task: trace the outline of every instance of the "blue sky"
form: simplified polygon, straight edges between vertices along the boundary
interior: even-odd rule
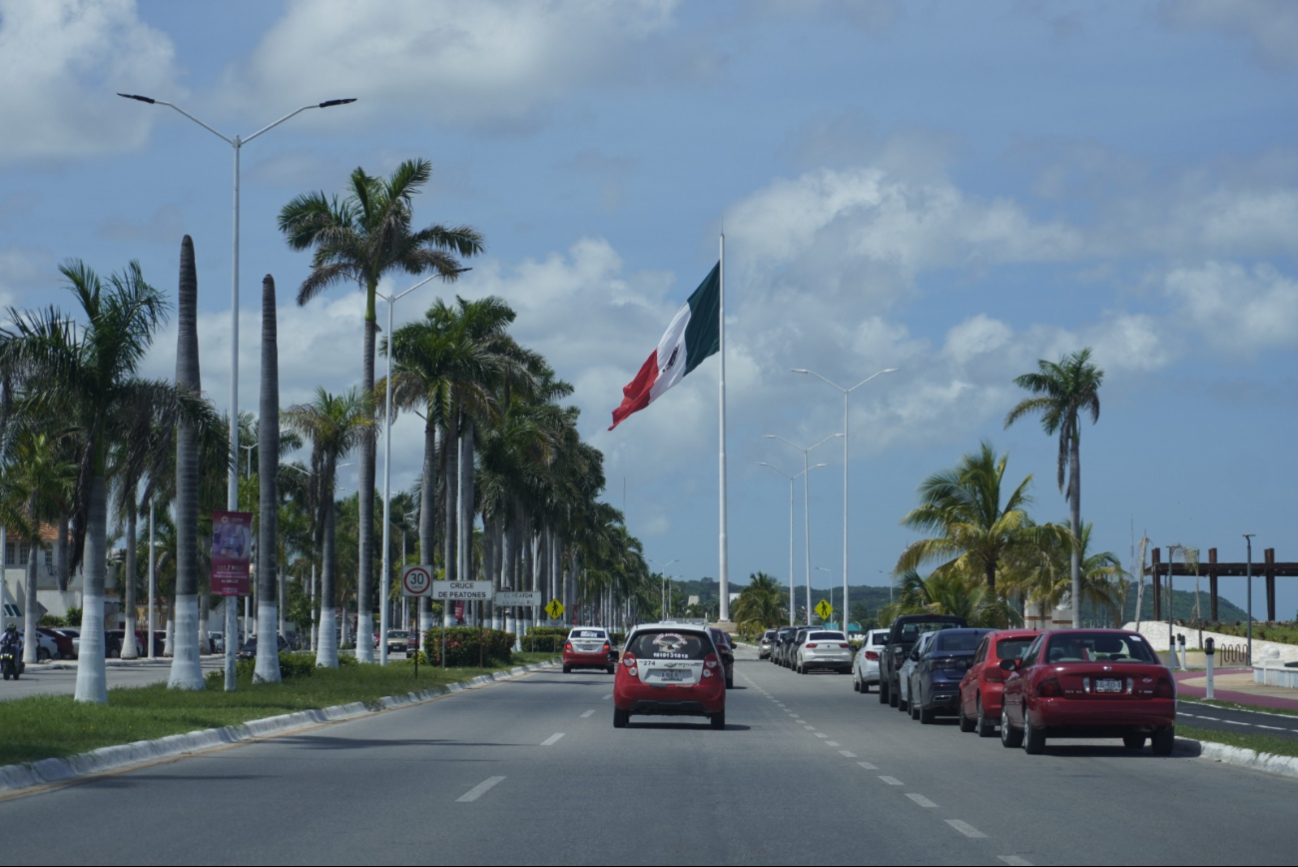
[[[851,581],[881,584],[912,535],[898,526],[924,476],[952,465],[983,438],[1009,453],[1013,480],[1033,474],[1038,519],[1064,519],[1066,506],[1054,483],[1055,443],[1030,421],[1003,431],[1002,418],[1021,396],[1012,377],[1088,345],[1106,374],[1100,422],[1083,430],[1083,512],[1099,545],[1129,561],[1133,532],[1243,560],[1245,531],[1284,560],[1298,560],[1293,541],[1298,328],[1298,5],[1282,2],[848,2],[844,0],[457,2],[0,2],[0,117],[0,303],[24,307],[66,302],[56,265],[77,257],[108,273],[138,258],[152,283],[173,293],[181,235],[194,236],[199,263],[204,387],[223,411],[229,398],[232,148],[170,109],[117,99],[117,90],[170,100],[227,135],[246,136],[301,105],[357,96],[351,106],[301,114],[242,149],[240,408],[255,408],[259,278],[271,272],[280,290],[281,379],[285,404],[360,381],[361,294],[342,287],[300,309],[292,301],[310,257],[289,251],[273,226],[279,208],[302,191],[338,192],[353,167],[384,175],[405,158],[431,159],[435,177],[415,208],[418,223],[472,224],[486,236],[486,252],[455,287],[428,286],[398,304],[397,320],[416,318],[435,296],[500,294],[519,311],[515,332],[575,385],[584,436],[605,452],[609,492],[652,558],[680,577],[716,576],[716,362],[709,362],[652,407],[608,433],[609,414],[677,307],[716,261],[718,233],[726,231],[731,578],[761,570],[787,578],[788,483],[757,463],[800,471],[802,456],[764,433],[808,445],[842,428],[839,393],[789,368],[808,367],[844,385],[897,366],[851,398]],[[836,441],[815,452],[811,494],[813,584],[841,581],[842,455]],[[409,485],[418,469],[419,422],[405,418],[394,427],[394,486]],[[165,331],[146,365],[152,375],[174,371],[174,330]],[[1298,580],[1280,581],[1280,617],[1298,610]],[[797,578],[804,580],[799,488]],[[1242,581],[1224,587],[1242,603]]]

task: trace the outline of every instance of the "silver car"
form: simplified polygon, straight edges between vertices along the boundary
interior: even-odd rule
[[[915,669],[918,662],[937,635],[937,631],[923,633],[908,653],[899,672],[898,709],[903,712],[910,712],[910,686],[911,676]]]
[[[880,681],[880,671],[879,667],[881,655],[889,634],[888,628],[867,631],[863,645],[858,649],[853,663],[854,691],[864,694],[869,692],[871,686],[877,686]]]
[[[794,667],[798,673],[805,674],[810,670],[817,668],[831,669],[844,674],[850,673],[852,668],[852,653],[850,644],[844,632],[834,630],[812,629],[806,632],[805,640],[797,647]]]

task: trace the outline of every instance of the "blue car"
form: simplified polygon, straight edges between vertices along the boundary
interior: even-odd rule
[[[982,637],[993,630],[986,628],[955,628],[941,630],[925,646],[910,675],[909,694],[909,707],[912,718],[917,719],[923,724],[932,724],[937,715],[956,715],[959,711],[959,685],[965,673],[969,668]]]

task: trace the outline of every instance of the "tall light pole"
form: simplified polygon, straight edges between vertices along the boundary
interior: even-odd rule
[[[645,558],[657,568],[660,574],[665,578],[660,587],[663,591],[662,617],[665,621],[670,615],[670,603],[669,599],[670,589],[670,577],[667,576],[666,569],[679,560],[674,559],[664,564],[660,564],[651,558]]]
[[[897,368],[888,368],[875,373],[850,388],[845,388],[808,369],[798,368],[791,371],[795,373],[815,376],[839,391],[843,394],[843,561],[843,633],[848,636],[847,616],[849,585],[849,445],[850,438],[849,419],[849,396],[855,390],[881,375],[897,372]]]
[[[1252,586],[1251,563],[1251,540],[1256,534],[1243,534],[1247,544],[1247,626],[1247,653],[1248,665],[1252,668],[1253,660],[1252,627],[1253,620],[1252,611]]]
[[[233,220],[231,318],[231,352],[229,440],[229,460],[227,502],[227,511],[237,511],[237,478],[239,439],[238,433],[239,413],[238,409],[239,283],[240,204],[240,156],[242,146],[300,113],[315,108],[327,108],[356,102],[355,98],[334,99],[301,107],[244,138],[227,136],[172,103],[137,94],[127,94],[118,92],[118,96],[152,105],[161,105],[171,108],[232,146],[233,150]],[[237,649],[228,638],[237,632],[237,616],[234,606],[226,604],[225,689],[230,692],[235,686],[235,657]]]
[[[382,543],[380,627],[380,665],[386,665],[388,658],[387,634],[389,626],[390,560],[390,478],[392,366],[393,310],[397,301],[434,279],[438,274],[424,279],[397,295],[385,295],[376,291],[375,296],[388,303],[387,332],[388,337],[387,370],[385,389],[384,427],[385,432],[384,449],[384,484],[383,499],[384,509]]]
[[[779,436],[768,434],[764,438],[777,439],[800,451],[804,454],[804,507],[804,538],[805,558],[806,614],[807,626],[811,626],[810,578],[809,511],[809,455],[810,451],[831,439],[842,437],[842,433],[836,433],[825,438],[810,447],[803,448]]]
[[[759,466],[764,466],[789,480],[789,613],[789,625],[793,627],[795,614],[794,567],[794,481],[806,471],[791,475],[787,474],[766,462],[758,462]],[[828,465],[823,463],[818,463],[810,468],[820,468]]]

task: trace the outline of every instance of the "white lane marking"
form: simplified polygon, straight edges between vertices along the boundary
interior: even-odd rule
[[[906,796],[918,805],[925,808],[936,808],[937,804],[920,794],[914,793],[907,793]]]
[[[891,786],[900,786],[904,785],[902,782],[894,777],[885,775],[879,777],[880,780]]]
[[[966,822],[954,819],[949,819],[945,821],[957,831],[970,838],[985,838],[986,835]]]
[[[564,736],[564,733],[556,733],[541,743],[540,746],[549,746],[554,744]]]
[[[998,860],[1008,865],[1014,865],[1014,867],[1033,867],[1033,863],[1020,856],[1008,855],[1006,856],[998,856]]]
[[[805,725],[804,723],[804,728],[810,731],[814,731],[816,727],[809,725]]]
[[[846,750],[840,750],[840,754],[848,758],[856,758],[856,754],[850,751]]]
[[[581,714],[580,718],[588,718],[592,716],[596,710],[592,709],[588,710]]]
[[[1231,720],[1225,720],[1226,723],[1229,724],[1248,727],[1252,725],[1250,723]]]
[[[493,776],[473,788],[457,799],[457,802],[470,802],[475,801],[492,788],[504,780],[505,776]]]
[[[1259,724],[1255,724],[1256,728],[1275,731],[1286,731],[1286,729],[1279,727],[1272,726]]]
[[[829,741],[825,741],[826,745],[832,747],[837,747],[841,745],[837,742]]]
[[[857,764],[865,770],[878,770],[877,766],[869,762],[862,761]]]
[[[612,694],[607,694],[602,697],[602,700],[607,700],[612,698]]]
[[[829,737],[826,734],[822,733],[816,733],[816,737],[821,738],[825,738]]]

